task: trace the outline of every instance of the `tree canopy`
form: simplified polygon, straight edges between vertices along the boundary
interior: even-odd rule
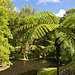
[[[9,10],[6,8],[5,7],[6,3],[5,5],[6,2],[7,1],[1,1],[0,4],[3,3],[1,4],[5,4],[4,5],[0,5],[0,63],[5,62],[3,61],[9,62],[9,55],[11,50],[14,50],[14,46],[13,48],[8,42],[8,38],[13,39],[13,37],[11,33],[9,28],[8,27],[8,19],[7,14]]]
[[[20,17],[23,18],[28,17],[26,16],[34,15],[37,11],[37,9],[36,8],[32,8],[29,4],[29,8],[28,5],[24,6],[26,7],[22,7],[22,9],[20,11]]]

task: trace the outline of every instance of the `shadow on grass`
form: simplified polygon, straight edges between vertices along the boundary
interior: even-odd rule
[[[32,71],[25,72],[21,74],[18,75],[37,75],[37,70],[30,70]]]

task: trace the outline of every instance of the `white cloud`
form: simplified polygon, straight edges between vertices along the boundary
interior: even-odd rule
[[[16,7],[14,7],[14,11],[20,12],[20,10]]]
[[[38,4],[43,3],[45,4],[49,2],[59,3],[61,1],[59,0],[39,0],[38,3]]]
[[[54,14],[58,17],[63,17],[66,12],[66,11],[62,9],[61,8],[57,14]]]

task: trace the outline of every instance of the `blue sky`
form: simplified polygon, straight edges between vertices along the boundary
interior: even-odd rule
[[[75,8],[75,0],[9,0],[12,1],[15,7],[15,10],[18,11],[23,7],[25,7],[25,5],[29,5],[27,6],[31,5],[32,7],[37,9],[37,12],[46,11],[52,12],[53,13],[57,15],[58,16],[62,17],[63,15],[68,9]]]

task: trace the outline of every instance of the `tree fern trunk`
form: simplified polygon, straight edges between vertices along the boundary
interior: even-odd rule
[[[55,43],[57,55],[57,75],[60,75],[60,58],[59,60],[60,54],[60,44],[57,43],[57,40],[59,39],[56,39]]]
[[[24,59],[26,59],[26,47],[25,45],[24,54]]]
[[[25,51],[24,54],[24,59],[26,59],[25,55]]]
[[[57,75],[60,75],[60,58],[59,60],[60,54],[60,45],[58,45],[56,49],[57,53]]]
[[[26,52],[29,47],[28,42],[28,40],[25,46],[24,53],[24,59],[28,59],[27,52]]]

